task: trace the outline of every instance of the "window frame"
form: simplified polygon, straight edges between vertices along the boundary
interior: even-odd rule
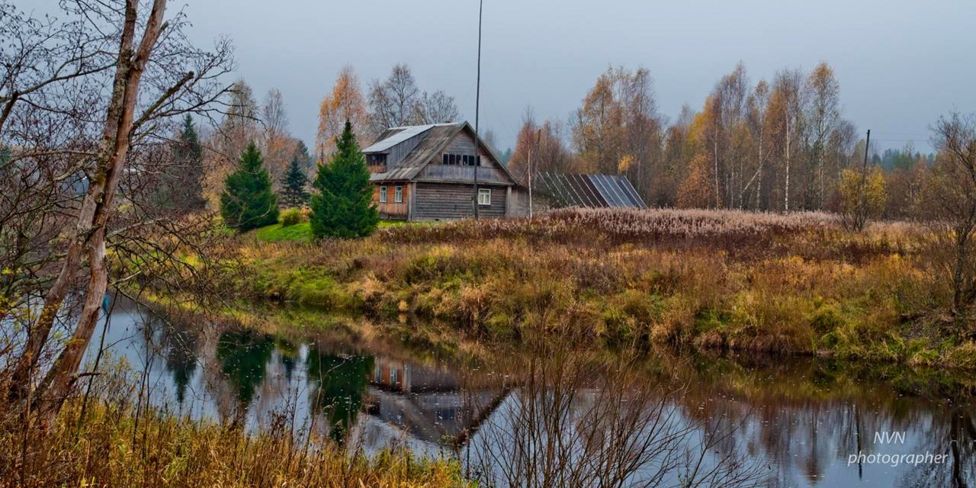
[[[379,188],[379,203],[383,204],[387,203],[388,197],[388,189],[387,185],[381,185]]]
[[[403,203],[403,186],[401,185],[396,185],[394,188],[394,203]]]
[[[478,188],[478,206],[491,206],[491,202],[492,190],[491,188]],[[487,194],[487,202],[483,201],[482,196]]]

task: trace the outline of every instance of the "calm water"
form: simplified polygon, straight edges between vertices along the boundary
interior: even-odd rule
[[[481,366],[438,360],[423,347],[382,340],[366,341],[325,337],[290,339],[208,324],[175,324],[131,303],[117,303],[104,338],[103,368],[124,360],[155,406],[188,417],[242,425],[255,432],[285,418],[296,430],[370,452],[401,444],[423,453],[458,457],[469,474],[504,485],[533,473],[550,473],[535,483],[614,484],[584,477],[609,466],[628,466],[622,485],[656,480],[673,485],[695,473],[709,472],[711,484],[751,483],[766,486],[976,486],[976,410],[974,381],[929,373],[884,372],[861,365],[812,360],[655,357],[625,366],[595,366],[570,354],[539,358],[519,358],[507,353]],[[101,337],[98,330],[87,361],[95,359]]]

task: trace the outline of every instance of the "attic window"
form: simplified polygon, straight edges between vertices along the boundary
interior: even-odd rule
[[[473,155],[443,154],[443,165],[450,165],[476,166],[480,160],[480,157]]]
[[[367,157],[368,165],[373,166],[385,166],[387,159],[387,154],[368,154]]]

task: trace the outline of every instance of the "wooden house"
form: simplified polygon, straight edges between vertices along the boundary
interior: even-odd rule
[[[374,186],[374,202],[383,218],[406,220],[442,220],[474,217],[477,204],[479,218],[501,218],[521,215],[525,213],[518,197],[512,194],[518,187],[515,180],[489,147],[477,137],[469,123],[456,123],[389,128],[381,134],[377,141],[363,150],[371,173],[370,181]]]

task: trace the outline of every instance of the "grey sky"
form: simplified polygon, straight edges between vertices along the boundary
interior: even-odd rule
[[[532,106],[537,118],[552,117],[566,121],[600,73],[610,65],[645,66],[652,72],[659,112],[673,119],[685,103],[697,109],[719,78],[743,60],[753,82],[787,66],[809,69],[822,59],[832,65],[840,82],[844,114],[862,131],[869,128],[881,147],[899,147],[912,138],[919,149],[928,149],[929,125],[949,110],[976,112],[976,32],[976,2],[969,0],[830,0],[808,1],[766,0],[707,1],[701,0],[605,0],[601,2],[578,0],[485,0],[481,127],[494,130],[502,147],[512,145],[526,106]],[[395,62],[409,63],[422,89],[442,89],[455,97],[464,117],[474,123],[475,64],[478,0],[275,0],[195,0],[187,5],[196,38],[207,42],[222,33],[234,39],[240,73],[261,97],[269,88],[278,87],[285,96],[292,133],[310,143],[314,139],[318,105],[344,64],[353,65],[362,83],[386,76]]]

